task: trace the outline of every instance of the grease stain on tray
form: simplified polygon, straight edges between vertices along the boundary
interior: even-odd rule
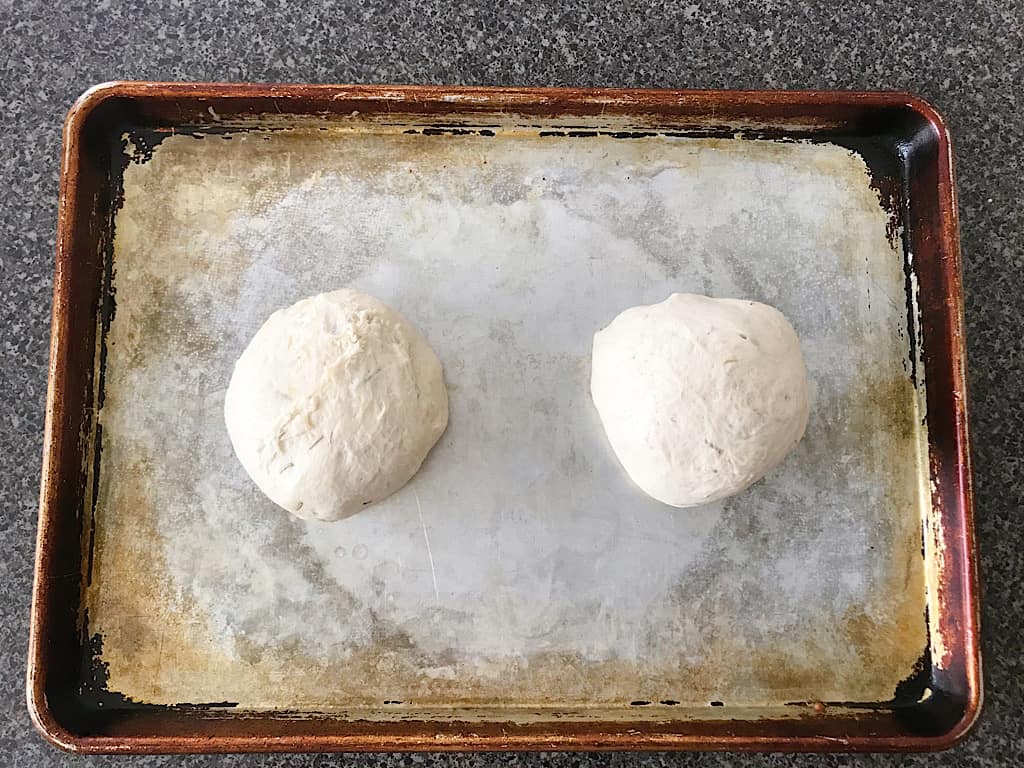
[[[902,256],[862,159],[837,145],[712,139],[591,137],[578,141],[523,133],[444,136],[300,130],[206,138],[172,136],[126,167],[113,251],[118,310],[109,332],[93,580],[85,595],[91,631],[102,636],[109,688],[140,702],[233,701],[242,708],[341,709],[401,700],[404,706],[625,706],[634,701],[766,707],[792,701],[886,701],[927,644],[920,539],[923,513],[920,396],[906,374],[909,353]],[[233,362],[267,314],[304,296],[351,283],[395,305],[420,327],[443,359],[452,399],[450,428],[408,488],[348,521],[318,525],[295,521],[258,494],[236,462],[223,427],[223,395]],[[755,298],[782,308],[800,333],[815,392],[807,438],[781,468],[743,495],[698,511],[665,508],[631,488],[608,450],[588,396],[591,335],[625,306],[662,300],[672,289]]]

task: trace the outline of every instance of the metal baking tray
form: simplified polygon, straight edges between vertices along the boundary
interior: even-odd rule
[[[41,508],[28,675],[29,710],[42,733],[61,747],[84,752],[574,749],[923,750],[952,745],[977,719],[981,694],[958,232],[949,135],[937,112],[917,97],[898,93],[734,92],[113,83],[89,90],[71,110],[65,128]],[[408,487],[350,520],[328,525],[296,521],[261,497],[234,459],[221,419],[229,367],[267,314],[303,296],[353,284],[394,305],[420,327],[444,362],[453,416],[447,433]],[[621,310],[679,290],[762,300],[781,308],[799,331],[813,384],[812,414],[805,439],[779,470],[738,497],[696,510],[670,510],[633,490],[608,450],[588,396],[591,335]]]

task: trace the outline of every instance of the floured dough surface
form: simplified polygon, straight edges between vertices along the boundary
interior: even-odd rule
[[[272,501],[301,518],[330,521],[344,518],[398,490],[412,478],[448,424],[448,402],[440,361],[416,328],[382,301],[354,290],[345,289],[313,296],[272,314],[253,338],[235,365],[225,399],[225,421],[234,450],[247,473]]]
[[[806,370],[795,330],[779,311],[763,303],[675,293],[662,303],[626,309],[594,337],[591,388],[593,399],[614,452],[633,481],[647,494],[671,506],[686,507],[714,501],[744,490],[776,467],[804,435],[809,409]]]

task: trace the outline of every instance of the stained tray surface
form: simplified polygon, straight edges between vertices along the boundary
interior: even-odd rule
[[[539,136],[543,131],[492,129],[494,136],[425,135],[356,124],[338,128],[170,137],[143,155],[128,135],[122,206],[114,220],[113,288],[117,308],[108,333],[92,581],[86,600],[91,632],[101,636],[110,689],[151,704],[229,700],[243,707],[326,708],[399,701],[421,704],[625,704],[637,700],[761,705],[803,700],[885,701],[911,672],[927,646],[921,536],[925,441],[913,386],[902,252],[863,159],[836,145],[739,140]],[[351,285],[376,295],[410,317],[440,354],[450,389],[452,424],[420,474],[402,491],[351,519],[331,525],[294,521],[261,496],[233,456],[223,423],[223,396],[234,360],[268,314],[309,294]],[[697,510],[673,510],[644,497],[626,479],[601,433],[588,390],[591,335],[627,306],[660,301],[674,290],[756,299],[780,307],[800,333],[815,394],[807,437],[779,471],[744,495]]]

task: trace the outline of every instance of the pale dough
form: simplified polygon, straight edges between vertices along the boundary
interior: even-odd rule
[[[347,289],[313,296],[272,314],[253,338],[235,365],[225,399],[225,417],[228,433],[239,460],[254,482],[272,501],[301,518],[330,521],[346,517],[402,488],[414,475],[448,424],[448,402],[440,361],[418,331],[396,311],[371,296]]]
[[[808,383],[798,338],[788,320],[777,310],[762,303],[675,293],[660,304],[628,308],[594,336],[591,387],[593,400],[614,452],[632,480],[649,495],[671,506],[686,507],[715,501],[744,490],[777,466],[802,438],[808,419]]]

